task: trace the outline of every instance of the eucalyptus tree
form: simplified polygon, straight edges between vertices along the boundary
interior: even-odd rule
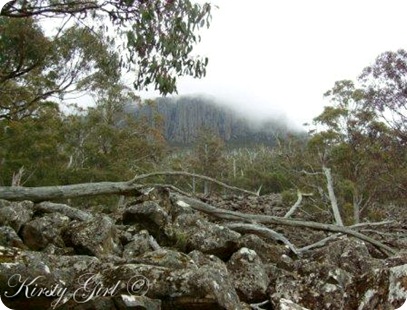
[[[209,26],[211,15],[211,5],[192,4],[189,0],[177,1],[152,0],[148,1],[133,1],[67,0],[63,1],[41,0],[28,1],[16,0],[7,3],[2,10],[0,20],[0,90],[1,94],[0,107],[0,117],[17,120],[35,114],[41,102],[51,99],[55,100],[63,98],[68,93],[78,94],[107,88],[121,82],[121,77],[125,72],[132,80],[136,90],[143,89],[151,85],[163,95],[176,92],[176,80],[179,75],[191,75],[198,78],[205,75],[208,59],[193,55],[193,48],[200,40],[198,33],[201,27]],[[55,24],[55,29],[50,28]]]
[[[330,100],[331,105],[324,108],[323,112],[313,120],[316,125],[321,125],[319,130],[313,134],[309,142],[309,148],[314,154],[318,154],[322,166],[332,168],[336,179],[337,188],[342,205],[349,203],[353,206],[353,218],[357,223],[362,210],[374,202],[386,202],[398,200],[403,194],[403,179],[397,171],[406,171],[405,156],[400,150],[405,148],[402,141],[402,124],[391,127],[382,113],[386,106],[393,109],[396,114],[401,107],[397,107],[391,101],[385,102],[381,100],[382,109],[378,104],[378,99],[373,94],[372,86],[373,80],[366,81],[366,72],[370,72],[366,68],[363,75],[365,83],[355,83],[349,80],[337,81],[333,88],[324,95]],[[386,92],[387,82],[392,83],[381,79],[382,89],[378,85],[375,91],[378,95]]]

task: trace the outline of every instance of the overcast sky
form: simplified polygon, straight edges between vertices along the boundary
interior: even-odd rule
[[[282,1],[260,0],[215,0],[211,2],[220,8],[213,10],[213,21],[211,27],[203,35],[202,41],[195,51],[210,58],[206,77],[200,80],[181,78],[178,86],[180,94],[209,94],[235,106],[246,113],[261,116],[273,115],[278,111],[285,113],[287,117],[298,125],[310,121],[322,111],[322,107],[329,103],[323,100],[323,93],[332,87],[335,81],[343,79],[353,79],[382,52],[403,48],[407,48],[407,2],[391,0],[382,1],[348,0],[335,1],[327,0],[288,0]]]

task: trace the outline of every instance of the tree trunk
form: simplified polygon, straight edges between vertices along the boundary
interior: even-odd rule
[[[333,212],[336,224],[340,226],[344,226],[343,223],[338,206],[337,200],[334,191],[333,182],[331,173],[331,169],[324,166],[323,165],[323,170],[325,174],[327,182],[327,188],[330,200],[331,201],[331,205]]]
[[[135,194],[140,187],[140,184],[133,184],[126,182],[101,182],[99,183],[87,183],[70,185],[58,186],[34,187],[0,187],[0,199],[18,201],[29,200],[35,202],[39,202],[49,200],[73,198],[80,197],[113,194],[128,195]]]

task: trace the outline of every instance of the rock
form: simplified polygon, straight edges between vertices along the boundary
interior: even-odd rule
[[[200,267],[205,266],[211,266],[220,270],[225,274],[228,274],[228,270],[225,263],[219,258],[217,256],[204,254],[197,250],[195,250],[191,252],[187,255],[193,260],[196,265]]]
[[[120,242],[118,236],[119,234],[112,221],[107,215],[97,215],[90,220],[83,222],[72,222],[64,232],[64,240],[66,245],[69,246],[74,247],[77,254],[97,256],[97,257],[110,254],[115,255],[121,255],[122,251]]]
[[[75,250],[71,247],[58,247],[51,243],[49,243],[46,247],[46,248],[41,251],[44,253],[46,253],[52,255],[63,255],[61,256],[68,255],[75,255]]]
[[[0,226],[9,226],[14,229],[17,234],[23,225],[29,221],[30,221],[33,215],[33,209],[34,203],[29,201],[17,202],[9,202],[4,200],[0,200]]]
[[[237,292],[242,301],[251,302],[257,302],[264,301],[267,297],[266,293],[269,282],[269,280],[266,269],[256,252],[247,248],[241,248],[240,250],[233,254],[227,264],[227,267]]]
[[[72,299],[71,299],[61,306],[55,309],[62,310],[102,310],[107,309],[111,310],[124,309],[122,308],[118,308],[114,298],[112,297],[100,297],[83,303],[79,303]],[[129,307],[128,309],[133,309]]]
[[[67,227],[70,221],[68,217],[58,213],[54,213],[39,218],[35,218],[24,225],[21,231],[21,235],[24,242],[31,250],[39,251],[44,249],[48,244],[53,244],[56,246],[61,248],[65,246],[61,235],[61,231]]]
[[[282,298],[283,299],[280,299],[278,307],[277,306],[276,310],[310,310],[307,308],[305,308],[297,304],[296,304],[290,300]]]
[[[389,281],[389,301],[395,308],[399,308],[406,302],[407,298],[407,264],[403,265],[390,268]]]
[[[135,262],[150,265],[166,267],[174,270],[175,269],[197,268],[197,267],[193,260],[186,254],[171,250],[167,249],[159,249],[151,252],[147,252],[135,259],[134,260]],[[129,263],[133,263],[130,260]]]
[[[121,296],[118,296],[114,299],[116,307],[119,310],[137,309],[142,310],[161,310],[162,303],[161,300],[157,299],[151,299],[145,296],[123,295],[119,295]]]
[[[172,198],[172,204],[171,213],[173,221],[180,215],[183,214],[194,214],[197,212],[193,210],[190,205],[181,200],[175,199],[177,198]]]
[[[376,269],[369,273],[362,275],[357,281],[354,287],[355,291],[349,292],[358,297],[350,298],[348,303],[358,308],[358,310],[379,309],[397,309],[403,305],[407,298],[407,264],[388,268]]]
[[[72,220],[85,221],[89,220],[93,217],[90,213],[74,208],[71,207],[65,204],[56,203],[48,202],[41,202],[41,203],[34,205],[34,211],[37,213],[59,213],[64,215],[68,217]]]
[[[344,236],[340,240],[335,241],[320,249],[315,250],[310,257],[314,260],[322,263],[327,262],[355,275],[370,272],[373,268],[377,268],[381,266],[379,260],[372,258],[364,242],[358,239]]]
[[[153,247],[151,245],[149,240],[151,236],[150,235],[147,230],[142,230],[137,234],[133,236],[133,240],[124,246],[123,257],[124,258],[130,261],[132,259],[145,253],[146,252],[153,251]]]
[[[164,267],[141,264],[127,264],[119,266],[110,273],[111,277],[110,280],[114,282],[118,279],[122,279],[126,283],[131,283],[137,280],[140,282],[144,278],[146,285],[139,290],[137,295],[145,291],[145,296],[154,299],[162,299],[164,309],[201,309],[198,307],[206,307],[202,309],[240,309],[239,300],[232,284],[226,274],[210,266],[204,266],[200,268],[172,269]]]
[[[239,239],[239,248],[245,247],[254,250],[258,254],[261,259],[263,263],[277,263],[281,261],[283,255],[286,255],[291,251],[286,247],[287,246],[272,242],[267,242],[263,239],[256,235],[250,234],[246,234]]]
[[[53,309],[53,305],[63,310],[122,309],[278,309],[283,310],[332,309],[385,310],[400,307],[407,296],[407,251],[402,251],[387,259],[376,249],[353,237],[343,236],[320,248],[296,256],[283,245],[251,234],[241,235],[227,228],[209,221],[208,217],[170,196],[166,188],[150,188],[143,191],[125,207],[123,203],[110,215],[79,211],[65,204],[43,203],[34,205],[30,202],[14,203],[0,200],[0,224],[7,224],[0,227],[0,294],[11,309]],[[242,197],[226,202],[218,196],[215,205],[231,209],[241,208],[251,212],[265,212],[265,205],[270,203],[270,197]],[[315,242],[325,237],[326,233],[279,226],[278,230],[299,247]],[[33,292],[33,288],[66,291],[60,296],[38,296],[28,299],[23,295],[27,290]],[[19,283],[35,280],[30,287],[20,291],[15,298],[3,297],[6,290],[9,297],[18,292]],[[406,241],[397,243],[389,242],[396,250]],[[280,213],[274,206],[266,212]],[[288,210],[281,209],[282,216]],[[86,283],[88,290],[83,290]]]
[[[176,220],[174,224],[174,228],[183,231],[186,236],[186,251],[189,252],[194,250],[198,250],[206,254],[213,254],[226,261],[238,248],[238,241],[241,235],[240,234],[220,225],[215,224],[210,222],[195,214],[181,214]]]
[[[158,241],[167,239],[166,229],[171,222],[171,219],[167,212],[162,208],[156,202],[152,201],[146,201],[141,204],[133,205],[126,208],[123,214],[123,225],[130,225],[137,224],[144,229],[147,229]]]
[[[27,249],[20,237],[17,234],[14,229],[9,226],[1,226],[0,229],[0,246],[9,247],[15,247],[23,249]]]
[[[100,263],[95,257],[79,256],[55,256],[40,252],[22,251],[15,251],[13,248],[0,250],[0,258],[2,262],[0,265],[0,292],[4,303],[13,309],[19,309],[28,302],[26,294],[30,294],[34,297],[29,299],[30,307],[37,309],[51,309],[52,303],[63,304],[65,297],[67,300],[72,297],[68,292],[74,292],[74,285],[78,283],[78,278],[82,275],[93,272],[103,268]],[[50,292],[54,292],[50,297],[38,296],[39,289],[43,290],[46,289]],[[4,262],[4,256],[8,256],[8,261]],[[37,292],[34,288],[38,288]]]

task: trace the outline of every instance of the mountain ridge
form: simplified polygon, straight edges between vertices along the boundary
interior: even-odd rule
[[[146,117],[152,127],[156,126],[156,122],[155,115],[161,115],[163,123],[163,135],[169,144],[188,145],[193,143],[198,137],[202,129],[208,129],[218,136],[228,144],[240,144],[244,145],[257,144],[261,144],[274,145],[277,137],[283,137],[290,133],[295,133],[295,131],[289,128],[285,120],[279,120],[271,117],[266,120],[255,120],[243,115],[230,106],[222,104],[215,99],[203,96],[191,96],[165,97],[157,98],[151,102],[150,100],[144,101],[140,106],[132,105],[127,107],[127,111],[137,117]]]

